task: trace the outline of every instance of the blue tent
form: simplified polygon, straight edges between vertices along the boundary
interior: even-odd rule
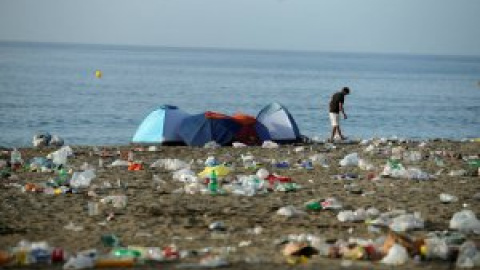
[[[261,140],[268,140],[268,136],[272,140],[278,142],[296,142],[301,140],[301,135],[298,127],[294,119],[286,107],[278,103],[271,103],[262,109],[258,114],[256,118],[258,123],[257,128],[257,132]]]
[[[179,129],[179,134],[187,145],[192,146],[203,146],[210,141],[214,141],[221,145],[226,145],[232,142],[236,133],[241,127],[241,125],[234,121],[232,118],[220,115],[221,114],[207,112],[205,113],[195,115],[185,118],[182,122]]]
[[[184,143],[182,139],[178,134],[178,128],[181,122],[190,115],[171,105],[163,105],[158,109],[150,113],[143,121],[138,128],[132,140],[135,143],[149,143],[172,144]]]

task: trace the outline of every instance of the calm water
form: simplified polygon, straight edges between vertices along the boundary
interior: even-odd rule
[[[356,138],[367,138],[375,136],[393,136],[417,138],[450,138],[457,139],[480,136],[480,57],[455,57],[379,55],[301,52],[249,51],[235,50],[129,47],[20,43],[0,43],[0,146],[30,146],[33,135],[40,130],[63,136],[67,144],[124,144],[129,142],[139,124],[148,113],[162,104],[174,104],[192,114],[212,110],[230,114],[238,111],[255,115],[264,106],[275,101],[285,105],[296,120],[302,133],[308,136],[326,138],[330,129],[327,115],[329,95],[345,86],[349,86],[353,93],[346,99],[346,109],[349,119],[343,122],[344,134]],[[98,80],[94,75],[96,69],[102,70],[104,76]]]

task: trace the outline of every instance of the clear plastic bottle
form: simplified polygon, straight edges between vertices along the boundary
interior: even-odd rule
[[[11,163],[12,169],[16,170],[16,169],[20,168],[20,167],[23,162],[21,154],[22,153],[15,148],[14,149],[11,153]]]

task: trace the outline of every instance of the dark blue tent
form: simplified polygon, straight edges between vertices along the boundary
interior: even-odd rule
[[[232,142],[235,135],[242,126],[236,122],[230,117],[217,113],[207,112],[200,114],[194,115],[186,118],[181,122],[178,133],[187,145],[192,146],[203,146],[210,141],[214,141],[221,145],[226,145]]]

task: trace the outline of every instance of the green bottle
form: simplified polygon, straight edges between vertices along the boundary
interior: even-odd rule
[[[67,171],[63,168],[61,168],[58,172],[59,175],[57,181],[56,181],[58,185],[62,185],[66,183],[68,179],[68,175]]]
[[[323,208],[320,202],[316,201],[312,201],[307,203],[305,204],[307,205],[305,205],[308,210],[316,210],[314,211],[322,210]]]
[[[112,251],[113,256],[120,258],[138,258],[141,256],[141,252],[137,250],[133,249],[123,248],[117,248]]]
[[[215,170],[213,170],[211,171],[210,180],[208,186],[208,188],[212,194],[216,194],[218,191],[218,183],[217,176]]]

